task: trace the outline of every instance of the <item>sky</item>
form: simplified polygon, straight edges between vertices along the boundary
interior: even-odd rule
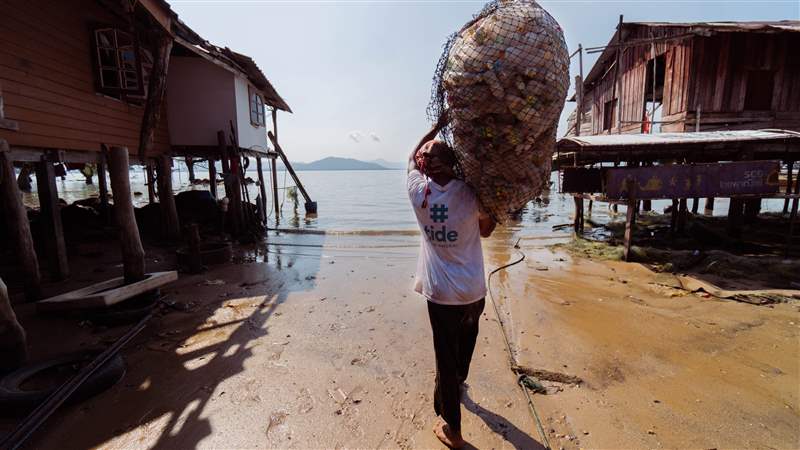
[[[212,43],[251,56],[294,112],[278,112],[279,143],[291,160],[308,162],[330,156],[372,160],[404,161],[413,147],[430,127],[425,111],[430,99],[433,74],[447,36],[459,30],[484,5],[483,1],[309,1],[235,0],[170,0],[173,9],[186,24]],[[552,0],[539,2],[561,25],[571,54],[581,42],[585,48],[607,44],[622,13],[625,21],[731,21],[800,19],[800,0],[731,0],[610,1]],[[559,136],[565,132],[566,117],[576,104],[566,103],[559,128]],[[598,54],[584,56],[584,74],[588,73]],[[570,80],[579,72],[576,56],[572,61]]]

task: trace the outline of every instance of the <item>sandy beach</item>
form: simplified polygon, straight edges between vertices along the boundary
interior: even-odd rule
[[[129,369],[120,383],[89,401],[60,409],[29,445],[36,448],[442,448],[430,430],[435,420],[431,401],[435,365],[425,302],[410,290],[419,237],[284,233],[238,255],[232,265],[214,267],[200,275],[185,275],[162,291],[170,306],[124,352]],[[475,448],[671,448],[795,448],[800,444],[798,379],[800,308],[795,303],[758,306],[710,298],[676,289],[666,275],[655,274],[637,264],[578,259],[549,247],[564,236],[525,237],[519,244],[526,260],[494,275],[490,284],[518,364],[580,378],[581,384],[545,382],[548,393],[531,395],[547,439],[542,437],[512,371],[496,313],[487,300],[464,405],[464,438]],[[79,327],[65,320],[35,318],[29,305],[22,306],[20,319],[30,330],[32,352],[37,356],[58,353],[59,347],[90,347],[113,341],[125,328]],[[501,229],[484,243],[487,271],[518,259],[515,232]],[[118,270],[114,250],[98,256],[90,251],[75,282],[97,275],[98,267],[106,267],[105,277]],[[148,249],[148,267],[152,270],[168,262],[167,250]],[[64,337],[58,345],[38,331],[46,328]]]

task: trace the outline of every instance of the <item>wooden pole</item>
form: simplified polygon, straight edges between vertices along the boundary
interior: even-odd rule
[[[673,198],[671,201],[672,203],[671,212],[670,229],[670,233],[674,235],[677,230],[677,225],[679,210],[679,204],[678,199]]]
[[[786,193],[787,195],[792,193],[792,183],[793,177],[794,161],[787,161],[787,178]],[[790,200],[785,198],[782,214],[786,214],[788,211]]]
[[[51,275],[54,281],[59,281],[69,277],[69,268],[60,209],[53,165],[47,156],[43,156],[36,169],[37,187],[42,221],[44,225],[43,231],[44,245],[48,257]]]
[[[110,225],[110,212],[108,190],[108,184],[106,171],[107,169],[107,149],[104,144],[103,146],[97,167],[99,195],[101,214],[106,225]]]
[[[709,216],[713,215],[714,206],[715,198],[713,197],[710,197],[706,198],[705,203],[704,214]]]
[[[743,199],[731,198],[729,203],[728,220],[728,234],[738,238],[741,234],[741,230],[743,210]]]
[[[679,201],[679,212],[677,222],[677,233],[684,233],[686,226],[688,210],[687,209],[687,199],[682,197]]]
[[[264,179],[262,161],[261,157],[256,157],[256,161],[260,193],[260,200],[259,209],[261,213],[262,222],[266,223],[267,212],[266,211],[266,189]]]
[[[158,175],[159,197],[159,203],[161,207],[162,219],[165,237],[170,240],[176,240],[180,239],[180,227],[174,197],[172,183],[172,173],[171,169],[172,163],[172,158],[167,155],[161,155],[158,159]]]
[[[152,165],[150,161],[146,161],[146,173],[148,192],[149,203],[152,204],[156,202],[155,182],[155,178],[153,169]]]
[[[189,180],[190,184],[194,184],[196,178],[194,170],[194,161],[193,157],[189,156],[185,156],[184,158],[185,164],[187,167],[188,174],[189,176]]]
[[[24,207],[9,153],[9,146],[5,140],[0,139],[0,196],[2,200],[0,204],[4,206],[3,215],[9,229],[12,247],[21,267],[25,292],[27,300],[32,301],[41,299],[41,277],[39,271],[38,259],[36,254],[25,207]]]
[[[574,223],[574,230],[576,234],[583,231],[583,198],[577,194],[573,196],[575,208]]]
[[[153,63],[150,73],[147,96],[140,129],[138,154],[140,161],[144,162],[148,150],[152,148],[155,131],[159,122],[167,84],[167,75],[171,51],[173,44],[173,38],[167,32],[163,32],[155,38],[151,48]]]
[[[209,189],[212,196],[216,199],[218,198],[217,187],[217,175],[216,171],[215,160],[213,157],[209,157],[208,160],[209,184]]]
[[[278,192],[277,169],[277,158],[273,157],[271,160],[272,182],[273,198],[274,207],[276,223],[277,223],[280,217],[280,205],[278,199]]]
[[[576,86],[576,90],[578,103],[577,117],[576,115],[577,122],[575,134],[576,136],[580,136],[582,123],[584,103],[583,73],[583,51],[582,44],[579,43],[578,51],[579,59],[579,73],[578,82]]]
[[[654,131],[655,122],[656,96],[656,87],[657,65],[657,59],[655,49],[655,44],[653,41],[651,44],[651,56],[653,61],[652,84],[652,97],[650,120],[650,127],[649,132],[651,135]],[[651,37],[652,39],[652,32]]]
[[[135,217],[129,179],[129,159],[127,147],[110,147],[108,163],[112,191],[114,198],[114,216],[119,232],[119,236],[122,252],[124,276],[126,283],[130,283],[142,280],[145,276],[145,264],[144,253]]]
[[[228,156],[226,136],[224,131],[219,130],[217,134],[218,144],[218,148],[220,156],[224,182],[225,196],[230,200],[232,197],[232,193],[230,185],[230,166]]]
[[[614,79],[612,90],[612,101],[616,101],[617,113],[617,133],[621,135],[622,117],[622,103],[621,99],[616,99],[618,90],[621,98],[621,90],[617,86],[619,82],[621,56],[622,48],[621,43],[622,39],[623,15],[619,15],[619,23],[617,29],[617,46]]]
[[[630,261],[630,251],[632,243],[632,239],[635,226],[636,214],[636,210],[638,202],[636,198],[635,184],[632,180],[628,180],[627,184],[628,196],[624,237],[623,259],[626,261]]]
[[[691,210],[692,214],[696,214],[698,213],[699,205],[699,198],[695,197],[692,200],[692,205]]]

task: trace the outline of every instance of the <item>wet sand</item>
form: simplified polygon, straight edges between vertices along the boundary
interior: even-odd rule
[[[272,245],[248,251],[234,263],[199,275],[185,275],[163,291],[178,308],[168,310],[125,350],[129,371],[118,385],[91,400],[58,412],[29,444],[29,448],[443,448],[430,431],[434,418],[431,398],[434,372],[433,350],[425,302],[410,291],[417,250],[415,236],[384,236],[285,234],[269,238]],[[565,235],[526,237],[520,243],[527,260],[495,275],[491,284],[519,364],[580,377],[585,382],[578,386],[548,383],[549,395],[532,395],[552,448],[798,448],[800,444],[800,312],[796,304],[757,306],[707,298],[674,289],[668,276],[654,274],[639,265],[576,259],[546,247]],[[465,439],[476,448],[536,448],[543,442],[512,372],[494,310],[487,301],[463,410]],[[489,270],[517,259],[515,230],[500,230],[485,244],[486,266]],[[121,331],[83,328],[69,339],[87,343],[108,341]],[[36,350],[41,354],[46,343],[37,339]]]

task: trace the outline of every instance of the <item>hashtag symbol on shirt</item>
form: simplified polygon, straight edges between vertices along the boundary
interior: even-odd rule
[[[446,205],[442,204],[442,205],[436,204],[435,203],[431,209],[431,214],[430,216],[433,221],[443,223],[448,217],[447,213],[448,209]]]

